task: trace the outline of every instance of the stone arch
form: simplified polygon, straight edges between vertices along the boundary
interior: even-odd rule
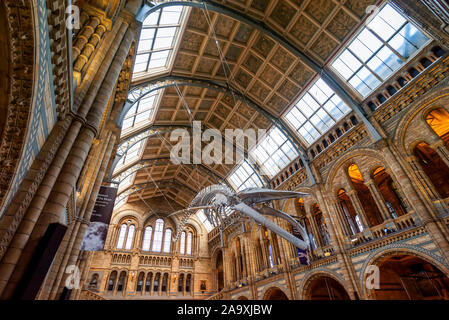
[[[334,187],[334,183],[335,179],[341,170],[346,171],[353,162],[358,166],[362,173],[366,173],[366,169],[363,163],[359,163],[355,158],[359,156],[368,157],[373,159],[377,162],[382,166],[385,166],[385,162],[383,157],[381,153],[377,151],[367,148],[363,148],[355,150],[349,152],[344,155],[333,164],[325,181],[329,191],[330,190],[337,192]]]
[[[37,42],[36,35],[39,31],[38,17],[35,16],[33,0],[26,0],[19,2],[15,0],[4,0],[0,5],[0,62],[0,75],[2,79],[0,90],[0,164],[2,170],[2,175],[0,175],[0,208],[4,208],[15,191],[15,185],[22,181],[15,181],[19,170],[24,164],[25,146],[32,122],[34,110],[36,109],[36,101],[38,81],[37,58],[42,52],[35,49],[43,44]]]
[[[346,282],[342,276],[336,272],[326,268],[317,268],[316,270],[310,271],[306,274],[302,280],[298,289],[299,299],[302,300],[306,300],[308,294],[310,290],[310,286],[313,282],[315,280],[321,277],[328,277],[338,282],[346,291],[349,295],[350,289],[349,291]]]
[[[425,120],[425,116],[430,112],[436,108],[440,107],[445,104],[440,101],[440,100],[444,99],[449,101],[449,88],[445,88],[429,95],[425,98],[413,103],[408,107],[409,109],[401,118],[401,120],[398,124],[392,140],[393,140],[396,146],[406,154],[410,155],[409,150],[411,150],[410,143],[407,143],[407,133],[413,121],[416,120],[420,123],[422,127],[426,127],[429,133],[434,134],[430,127],[428,125]],[[424,134],[420,139],[425,137]],[[443,108],[446,110],[448,108]]]
[[[438,256],[430,251],[423,248],[411,245],[405,244],[391,244],[378,249],[371,253],[366,259],[360,270],[359,277],[360,285],[361,283],[362,293],[364,297],[369,298],[370,294],[368,290],[364,284],[365,280],[365,275],[368,266],[375,265],[375,262],[381,259],[389,256],[402,255],[409,255],[417,257],[435,266],[441,270],[445,275],[449,277],[449,267],[442,257]]]
[[[265,290],[265,291],[263,295],[262,296],[262,300],[268,300],[272,299],[273,294],[282,293],[285,297],[287,299],[276,299],[279,300],[290,300],[291,298],[286,292],[285,288],[282,288],[278,286],[272,286]]]
[[[126,209],[126,210],[113,214],[113,216],[111,220],[111,224],[118,224],[128,218],[136,221],[137,223],[136,228],[138,227],[142,227],[144,222],[142,218],[142,216],[139,212],[134,210]]]
[[[292,215],[296,215],[296,206],[298,197],[293,199],[288,199],[284,201],[280,207],[282,211],[288,214]],[[314,193],[312,189],[307,187],[301,187],[294,190],[296,192],[300,192],[309,194],[308,198],[313,197],[314,197]]]

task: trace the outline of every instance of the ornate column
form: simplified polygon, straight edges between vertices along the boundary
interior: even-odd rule
[[[15,256],[16,260],[9,264],[10,269],[9,274],[14,270],[14,275],[7,284],[8,291],[3,293],[4,298],[10,298],[28,263],[39,241],[45,232],[49,224],[56,222],[60,222],[63,216],[67,203],[85,162],[94,137],[111,94],[114,89],[117,80],[132,43],[136,36],[136,32],[135,28],[130,28],[125,35],[121,42],[106,76],[90,109],[88,113],[86,111],[88,125],[82,129],[80,133],[72,144],[70,152],[53,187],[45,205],[26,245],[22,242],[22,247],[18,249],[19,254]],[[79,131],[81,128],[80,122],[75,122],[75,131]],[[85,104],[80,109],[81,114],[87,109]]]
[[[385,222],[393,219],[389,210],[385,203],[385,201],[377,185],[373,179],[371,179],[365,182],[366,187],[367,186],[371,193],[378,207],[384,221]]]
[[[360,218],[362,225],[365,229],[369,229],[371,225],[368,221],[366,214],[360,201],[358,197],[357,192],[351,185],[350,187],[350,191],[347,193],[357,213]]]
[[[319,231],[319,229],[314,216],[306,209],[306,218],[308,219],[312,229],[312,233],[314,237],[314,238],[317,248],[323,247],[323,243],[321,238],[321,234]]]
[[[414,188],[414,187],[409,177],[406,173],[399,161],[400,156],[394,154],[394,150],[391,148],[385,140],[377,146],[383,151],[385,159],[389,165],[392,172],[395,175],[402,186],[405,194],[409,197],[409,200],[416,212],[426,230],[437,246],[447,262],[449,263],[449,242],[447,237],[447,233],[441,230],[441,227],[438,222],[435,213],[429,210]]]
[[[351,259],[348,255],[345,248],[344,238],[341,232],[342,228],[337,228],[338,224],[335,220],[335,215],[330,214],[329,207],[330,199],[329,201],[329,196],[324,187],[324,185],[317,185],[315,188],[318,202],[320,203],[323,214],[329,224],[328,229],[331,240],[331,242],[340,265],[341,270],[347,283],[349,291],[348,293],[351,299],[356,299],[355,294],[360,295],[361,290],[359,280]]]

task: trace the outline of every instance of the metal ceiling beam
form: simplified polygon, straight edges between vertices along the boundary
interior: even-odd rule
[[[271,124],[278,128],[287,138],[292,144],[298,153],[306,169],[311,185],[315,185],[315,179],[309,165],[309,158],[302,144],[295,133],[288,126],[283,120],[275,116],[241,92],[227,84],[211,80],[177,76],[167,75],[142,83],[130,89],[130,93],[131,99],[127,99],[119,118],[117,124],[120,128],[124,118],[133,105],[141,99],[155,91],[170,87],[181,86],[190,86],[206,88],[217,91],[235,98],[241,102],[246,104],[254,110],[267,118]],[[134,95],[134,92],[140,92],[143,87],[148,88],[140,95]],[[255,171],[260,173],[260,169],[254,168]]]
[[[114,170],[122,158],[127,152],[131,148],[136,144],[144,139],[156,137],[164,134],[173,130],[182,128],[188,130],[192,130],[191,125],[150,125],[152,126],[145,127],[137,131],[128,137],[122,142],[118,146],[116,155],[109,171],[107,179],[110,182],[114,183],[113,178],[130,167],[126,167],[114,174]],[[266,186],[270,186],[270,181],[262,172],[260,168],[252,157],[244,150],[239,149],[235,143],[229,141],[224,137],[225,144],[231,144],[236,153],[241,152],[246,159],[251,159],[253,160],[248,163],[260,178],[264,182]],[[220,176],[223,181],[228,185],[227,179]]]
[[[350,95],[336,79],[335,75],[321,66],[318,62],[315,61],[280,34],[263,22],[222,4],[209,0],[195,0],[175,1],[169,0],[167,1],[159,1],[155,5],[146,3],[141,9],[136,18],[142,23],[149,14],[165,7],[174,6],[188,6],[213,11],[225,15],[242,22],[254,28],[267,35],[279,43],[297,57],[299,57],[304,63],[321,76],[321,77],[341,98],[357,115],[364,123],[375,143],[383,138],[367,118],[364,111],[354,98]]]
[[[152,189],[156,188],[155,182],[160,190],[160,184],[165,184],[169,186],[175,186],[181,188],[185,188],[189,192],[194,196],[199,192],[194,190],[182,183],[178,180],[173,178],[168,179],[164,179],[158,180],[154,182],[149,182],[133,185],[119,192],[117,196],[116,202],[119,202],[124,199],[140,191],[148,189]]]
[[[114,175],[115,180],[111,181],[113,183],[119,183],[128,177],[128,176],[133,174],[138,171],[143,169],[157,166],[161,166],[170,165],[171,161],[170,157],[158,157],[160,158],[148,159],[142,159],[138,162],[132,165],[125,168],[121,171]],[[179,166],[185,166],[193,168],[198,168],[205,172],[206,174],[215,178],[217,183],[222,183],[223,181],[229,186],[230,186],[225,178],[215,172],[206,166],[202,164],[182,164]]]

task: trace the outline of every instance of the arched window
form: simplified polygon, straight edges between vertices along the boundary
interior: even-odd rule
[[[92,289],[97,289],[98,285],[98,281],[99,275],[97,274],[93,274],[90,282],[89,283],[89,288]]]
[[[145,251],[150,251],[150,247],[152,234],[152,228],[153,227],[149,226],[145,228],[145,231],[142,246],[142,250]]]
[[[186,292],[190,292],[191,290],[191,274],[188,274],[186,278],[186,282],[185,289]]]
[[[401,216],[406,214],[406,207],[404,201],[402,197],[399,193],[398,189],[395,183],[390,176],[386,171],[384,167],[378,167],[373,173],[373,178],[376,184],[390,213],[390,216],[395,219]]]
[[[134,235],[135,227],[136,226],[132,225],[130,226],[129,226],[127,238],[125,248],[126,250],[130,250],[132,247],[133,239]]]
[[[136,287],[136,292],[141,292],[143,290],[144,274],[142,271],[139,275]]]
[[[163,252],[166,253],[170,253],[171,247],[172,230],[170,229],[166,229],[164,239],[164,243]]]
[[[352,164],[348,169],[348,174],[351,180],[353,186],[356,191],[358,197],[366,215],[366,217],[371,227],[373,227],[383,223],[384,220],[378,207],[367,185],[366,185],[361,172],[356,164]]]
[[[191,255],[192,253],[192,239],[193,235],[192,232],[189,232],[187,238],[187,255]]]
[[[330,238],[325,219],[323,214],[318,204],[314,204],[313,207],[313,215],[315,220],[319,231],[323,246],[326,246],[330,244]]]
[[[126,281],[126,272],[124,271],[123,270],[120,274],[120,275],[117,286],[117,291],[121,291],[120,292],[124,290],[125,285]]]
[[[114,289],[117,276],[117,271],[112,271],[114,272],[111,272],[108,283],[108,291],[113,291]]]
[[[154,280],[153,288],[153,292],[158,292],[159,288],[160,278],[160,273],[157,273]]]
[[[435,150],[432,149],[428,144],[423,142],[417,145],[414,150],[414,154],[417,158],[423,170],[430,180],[439,194],[443,198],[449,198],[449,168],[444,161]]]
[[[150,271],[147,275],[145,283],[145,292],[150,292],[151,289],[152,279],[153,274]]]
[[[161,290],[162,292],[166,292],[167,290],[168,279],[168,275],[166,272],[163,277]]]
[[[442,108],[438,108],[430,112],[426,117],[426,121],[431,128],[446,144],[449,148],[449,114],[446,110]]]
[[[183,231],[181,235],[180,248],[180,254],[185,254],[185,245],[186,237],[186,233]]]
[[[364,228],[362,224],[359,216],[354,208],[352,202],[344,189],[340,189],[337,196],[338,197],[343,214],[352,235],[359,234],[357,233],[363,232]]]
[[[124,244],[125,235],[126,235],[127,226],[126,224],[122,224],[121,226],[119,235],[117,245],[117,249],[122,249]]]
[[[156,219],[155,227],[153,243],[152,250],[154,252],[161,252],[162,242],[163,232],[164,224],[164,220],[160,219],[158,219],[157,221]]]
[[[178,292],[183,292],[184,286],[184,274],[180,274],[178,281]]]

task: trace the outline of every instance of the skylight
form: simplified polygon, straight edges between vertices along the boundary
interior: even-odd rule
[[[209,221],[204,213],[204,211],[202,210],[198,210],[196,214],[198,218],[202,223],[208,232],[212,231],[214,228],[214,227]]]
[[[138,158],[140,154],[142,147],[144,143],[144,140],[141,140],[129,148],[126,153],[125,153],[121,159],[119,164],[117,167],[123,166],[124,165]]]
[[[250,188],[263,187],[263,183],[258,175],[248,163],[249,162],[245,161],[239,165],[232,175],[230,175],[228,179],[233,187],[237,190],[240,191]]]
[[[184,18],[183,11],[183,6],[170,6],[152,13],[146,18],[143,24],[138,47],[136,59],[133,72],[133,80],[152,74],[167,71],[173,57],[173,52],[178,40]]]
[[[330,129],[342,118],[351,111],[351,110],[331,88],[320,78],[303,96],[289,112],[284,116],[287,121],[308,144],[312,144]]]
[[[288,165],[299,156],[299,155],[292,144],[282,132],[276,127],[275,127],[262,139],[251,153],[255,158],[265,172],[272,178]]]
[[[372,92],[378,87],[403,65],[416,53],[422,49],[429,40],[429,38],[413,25],[390,5],[388,3],[347,47],[337,58],[331,66],[356,90],[364,97],[368,96]]]
[[[130,109],[126,115],[123,122],[122,129],[122,133],[134,128],[141,126],[141,125],[152,121],[154,116],[158,98],[159,96],[159,91],[156,91],[147,95],[143,98],[137,101]]]

